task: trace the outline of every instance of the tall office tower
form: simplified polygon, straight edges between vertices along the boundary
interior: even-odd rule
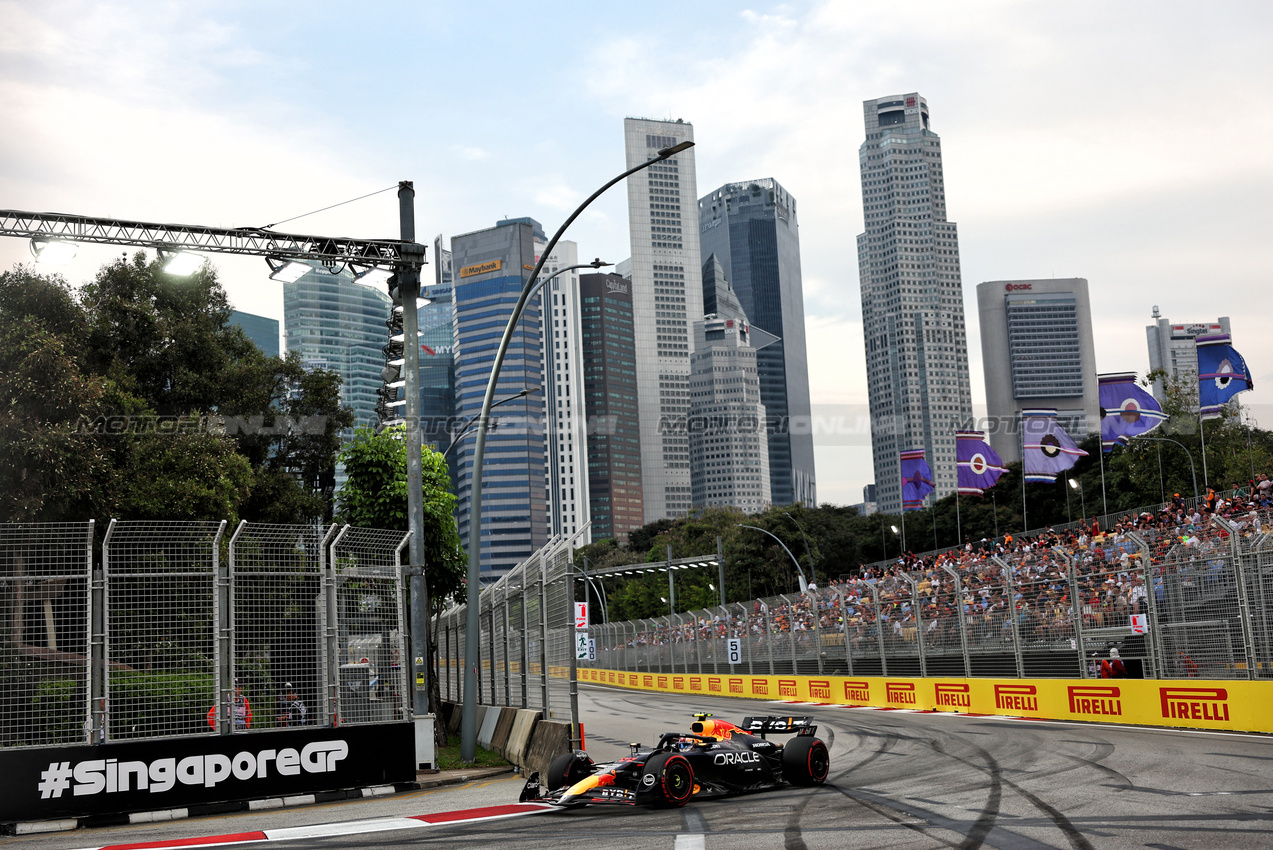
[[[915,92],[864,102],[865,140],[859,150],[865,226],[857,241],[876,487],[880,512],[896,514],[902,510],[899,451],[924,449],[935,477],[935,499],[953,493],[957,485],[955,431],[972,420],[965,322],[956,224],[947,221],[940,139],[930,128],[927,102]]]
[[[1086,278],[982,282],[976,286],[987,402],[989,442],[1006,463],[1021,460],[1019,423],[1021,409],[1056,408],[1061,426],[1076,439],[1100,429],[1100,408],[1088,285]]]
[[[774,179],[728,184],[698,200],[701,248],[705,272],[704,288],[705,314],[717,312],[711,303],[707,274],[712,256],[718,258],[751,324],[779,337],[777,341],[757,351],[761,398],[768,415],[767,432],[772,504],[785,505],[800,502],[814,507],[817,503],[812,432],[808,425],[811,416],[796,202]]]
[[[1174,379],[1189,378],[1196,381],[1197,369],[1197,358],[1195,338],[1201,335],[1231,333],[1229,317],[1221,317],[1215,322],[1187,323],[1173,323],[1160,316],[1159,308],[1154,305],[1152,316],[1154,324],[1146,327],[1150,367],[1151,371],[1161,369]],[[1161,402],[1165,400],[1164,384],[1162,380],[1156,380],[1152,387],[1153,395]]]
[[[631,281],[619,274],[585,274],[580,277],[580,320],[583,366],[583,395],[589,427],[586,439],[592,539],[599,540],[610,538],[624,540],[628,532],[645,524],[641,470],[641,446]]]
[[[389,336],[386,323],[393,305],[386,291],[354,283],[347,270],[332,275],[320,266],[284,286],[284,322],[286,350],[299,352],[304,362],[338,372],[342,377],[341,404],[353,408],[356,426],[375,426],[380,422],[375,410],[383,380],[381,372],[385,365],[383,349]]]
[[[649,522],[686,513],[692,504],[687,432],[689,360],[691,348],[691,321],[703,316],[694,150],[690,148],[627,179],[631,253],[630,263],[641,436],[642,479],[645,520]],[[627,168],[654,158],[659,150],[693,138],[693,126],[680,120],[673,122],[628,118],[624,124]]]
[[[711,300],[716,311],[694,322],[695,349],[691,357],[689,443],[694,507],[731,506],[752,514],[763,510],[771,504],[770,458],[757,362],[759,351],[752,344],[773,345],[775,337],[750,326],[737,297],[718,273],[721,266],[710,259],[707,265],[714,283]]]
[[[279,339],[279,320],[236,310],[231,313],[230,323],[238,325],[255,345],[267,356],[279,356],[280,352]]]
[[[548,411],[547,428],[547,446],[548,534],[570,536],[585,528],[589,522],[589,484],[586,423],[582,376],[583,360],[580,333],[579,273],[573,270],[558,275],[545,284],[542,297],[544,309],[543,360],[548,379],[545,386]],[[562,269],[578,263],[577,243],[563,240],[558,242],[541,269],[540,279],[546,279]],[[544,239],[536,242],[536,260],[547,246]],[[585,533],[582,542],[591,542],[590,533]]]
[[[495,390],[494,401],[510,398],[525,390],[529,395],[499,406],[487,436],[483,472],[482,526],[480,530],[480,567],[483,583],[495,580],[547,543],[544,417],[542,324],[539,296],[530,300],[511,340]],[[520,221],[453,237],[456,414],[465,421],[479,414],[496,354],[508,320],[535,263],[535,226]],[[454,450],[457,487],[456,516],[460,535],[467,549],[471,527],[472,482],[476,433],[471,431]]]
[[[452,253],[443,246],[443,238],[440,234],[434,240],[434,282],[424,287],[424,294],[431,302],[418,309],[421,416],[423,441],[444,452],[450,445],[456,427],[454,377],[454,314]],[[454,454],[448,458],[454,463]]]

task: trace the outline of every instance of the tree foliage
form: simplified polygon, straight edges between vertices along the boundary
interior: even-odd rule
[[[266,357],[230,320],[231,307],[214,271],[208,265],[190,277],[173,277],[141,253],[109,263],[77,295],[61,277],[41,275],[22,265],[0,278],[0,521],[55,521],[118,517],[124,519],[222,519],[304,523],[331,518],[338,434],[352,423],[352,413],[339,405],[339,376],[325,370],[304,370],[297,356]]]

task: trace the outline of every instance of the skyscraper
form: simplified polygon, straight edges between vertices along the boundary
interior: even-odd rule
[[[808,375],[796,201],[773,178],[728,184],[698,200],[701,248],[707,269],[713,256],[719,260],[750,324],[779,338],[756,352],[761,399],[768,415],[767,435],[772,504],[785,505],[800,502],[816,506],[816,493]],[[708,284],[704,279],[705,314],[716,313]]]
[[[715,311],[694,322],[695,345],[691,356],[689,442],[694,507],[731,506],[752,514],[771,505],[770,459],[757,363],[759,348],[775,343],[774,336],[750,325],[738,299],[721,274],[719,263],[710,258],[704,275],[715,283],[709,292],[705,287],[705,300],[711,300]]]
[[[453,435],[451,429],[455,423],[454,358],[453,351],[454,341],[453,265],[451,252],[443,247],[443,238],[440,234],[434,240],[434,281],[425,287],[425,295],[431,302],[418,310],[421,413],[423,441],[444,452],[449,446]],[[454,464],[454,454],[448,458]]]
[[[897,514],[902,509],[899,451],[924,448],[935,478],[935,499],[954,492],[958,482],[954,431],[972,418],[965,323],[956,224],[947,221],[940,139],[931,129],[927,102],[915,92],[864,102],[865,140],[859,150],[865,230],[857,239],[875,476],[880,511]]]
[[[545,284],[541,298],[544,309],[543,359],[546,375],[545,387],[548,412],[547,427],[547,446],[548,534],[570,536],[584,528],[589,522],[589,484],[586,423],[582,378],[583,358],[580,336],[579,272],[575,270],[559,274]],[[540,279],[546,280],[561,269],[578,263],[577,244],[561,239],[541,268]],[[547,245],[547,239],[536,239],[536,260]],[[591,536],[586,534],[581,542],[591,542]]]
[[[587,274],[580,276],[580,318],[583,365],[583,394],[589,426],[586,440],[592,537],[596,540],[611,538],[623,540],[628,532],[644,524],[638,396],[631,282],[619,274]]]
[[[1155,323],[1146,327],[1150,367],[1151,371],[1161,369],[1174,379],[1189,377],[1196,381],[1197,369],[1197,354],[1195,338],[1201,335],[1231,333],[1229,317],[1220,317],[1216,322],[1182,323],[1173,323],[1159,315],[1159,309],[1155,305],[1152,316]],[[1153,395],[1161,402],[1165,400],[1163,380],[1156,380],[1152,388]]]
[[[283,284],[286,351],[298,351],[305,363],[339,372],[342,379],[341,404],[354,410],[356,426],[380,424],[375,410],[383,380],[381,372],[385,365],[384,348],[388,337],[386,322],[393,304],[386,291],[354,283],[347,270],[332,274],[322,267],[317,267],[293,282]]]
[[[267,356],[279,356],[280,352],[279,341],[279,320],[235,310],[231,313],[230,322],[239,326],[254,344]]]
[[[691,348],[691,321],[703,316],[694,150],[690,148],[627,179],[631,249],[630,268],[635,339],[636,367],[640,413],[643,504],[646,522],[685,514],[692,506],[688,440],[685,427],[688,410],[689,359]],[[629,118],[624,121],[627,168],[631,168],[656,156],[658,150],[693,139],[693,127],[688,123]]]
[[[976,286],[988,413],[987,434],[991,445],[1006,463],[1021,460],[1020,436],[1017,426],[1021,409],[1056,408],[1059,424],[1077,440],[1100,429],[1100,408],[1088,285],[1086,278],[981,282]]]
[[[542,331],[540,297],[530,300],[510,343],[496,387],[495,402],[529,389],[528,396],[499,406],[487,437],[484,463],[480,568],[483,582],[494,580],[547,543],[544,417]],[[465,420],[479,414],[496,353],[509,317],[534,266],[536,226],[524,221],[509,221],[495,227],[453,237],[456,414]],[[472,479],[476,434],[471,432],[460,440],[453,466],[457,480],[456,514],[459,533],[466,549],[471,532]]]

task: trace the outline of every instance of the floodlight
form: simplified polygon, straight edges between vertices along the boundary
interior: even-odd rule
[[[393,276],[393,271],[378,267],[372,267],[360,272],[355,271],[353,280],[357,283],[370,286],[378,286],[384,284]]]
[[[168,274],[176,276],[188,276],[199,270],[206,258],[200,254],[184,251],[180,251],[170,254],[160,250],[160,260],[166,260],[163,271]]]
[[[37,237],[31,240],[30,249],[38,265],[62,265],[68,262],[76,255],[77,247],[74,243],[51,240]]]
[[[421,296],[417,297],[417,309],[421,307],[426,306],[432,303],[432,299]],[[400,304],[395,304],[392,310],[396,313],[401,313],[404,307]]]
[[[405,331],[391,335],[388,339],[392,342],[396,342],[401,343],[405,341]],[[417,338],[423,336],[423,332],[417,330],[416,334]]]
[[[270,279],[287,283],[294,282],[314,269],[307,264],[296,260],[284,260],[280,258],[266,257],[266,261],[271,269]]]

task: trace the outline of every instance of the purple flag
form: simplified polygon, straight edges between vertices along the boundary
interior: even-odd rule
[[[1220,418],[1223,406],[1236,394],[1253,388],[1252,378],[1241,355],[1232,347],[1228,333],[1195,337],[1198,366],[1198,382],[1201,418],[1205,419]]]
[[[1098,375],[1103,450],[1108,453],[1117,445],[1127,445],[1130,439],[1148,432],[1159,425],[1167,418],[1158,402],[1148,393],[1137,385],[1135,372]]]
[[[901,472],[903,487],[903,511],[918,510],[922,508],[924,498],[934,490],[931,470],[925,459],[925,450],[901,451]]]
[[[1080,457],[1089,454],[1078,448],[1074,441],[1058,423],[1056,409],[1035,408],[1021,410],[1024,454],[1023,461],[1024,481],[1032,483],[1054,483],[1058,474],[1072,468]]]
[[[1001,458],[989,444],[985,442],[983,431],[956,431],[958,482],[958,492],[962,495],[982,495],[985,489],[991,488],[1005,471]]]

